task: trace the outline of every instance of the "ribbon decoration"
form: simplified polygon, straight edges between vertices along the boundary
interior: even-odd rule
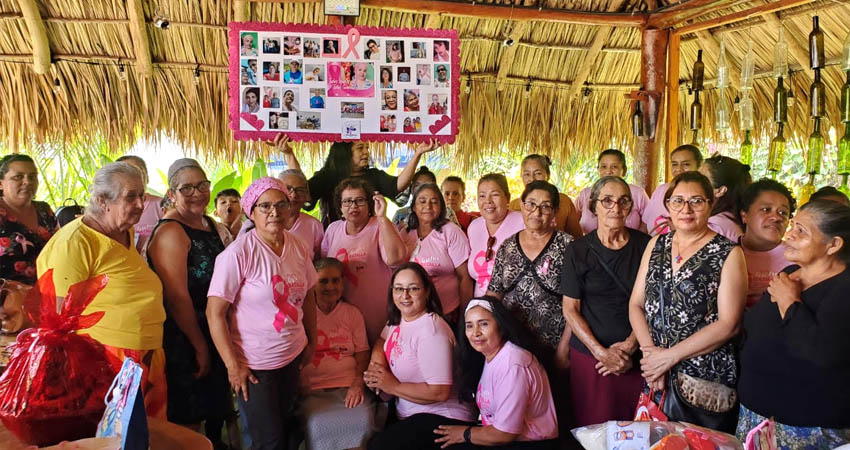
[[[289,300],[290,296],[290,285],[279,275],[274,275],[272,278],[273,296],[275,305],[279,308],[279,312],[275,314],[273,325],[277,332],[281,332],[285,323],[286,318],[289,317],[296,325],[298,322],[299,311]],[[278,286],[282,286],[282,292],[278,290]]]
[[[313,363],[314,367],[318,367],[325,356],[331,357],[337,360],[340,360],[341,356],[340,352],[332,349],[329,336],[321,330],[317,330],[317,344],[312,363]]]
[[[358,277],[354,273],[349,266],[349,257],[347,249],[343,248],[340,248],[335,255],[336,259],[340,260],[343,264],[343,277],[350,282],[353,287],[358,287],[359,281]]]
[[[486,289],[489,284],[491,277],[489,270],[490,265],[488,261],[486,261],[486,252],[482,250],[473,258],[473,268],[477,275],[477,283],[479,288]],[[479,258],[482,262],[479,262]]]
[[[393,331],[388,338],[386,342],[385,356],[388,364],[392,365],[392,354],[393,352],[399,344],[400,325],[396,327]]]
[[[346,50],[340,57],[345,58],[350,54],[354,54],[354,59],[361,59],[356,49],[356,45],[359,43],[361,35],[357,28],[352,28],[348,30],[347,39],[348,47]]]

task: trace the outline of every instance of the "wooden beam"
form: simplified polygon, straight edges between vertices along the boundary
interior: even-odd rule
[[[596,67],[595,62],[608,38],[613,30],[613,27],[607,26],[600,26],[597,30],[591,45],[585,58],[572,84],[570,92],[570,98],[575,97],[579,92],[582,86],[589,77],[592,70]]]
[[[679,103],[678,99],[679,89],[680,42],[680,35],[671,32],[668,43],[667,74],[666,97],[666,142],[664,154],[664,179],[669,181],[671,172],[670,161],[670,153],[678,146],[679,124]]]
[[[720,52],[720,45],[718,39],[709,32],[705,30],[696,32],[701,44],[707,51],[706,53],[710,54],[715,58],[715,62],[714,66],[716,67]],[[740,86],[740,66],[736,60],[727,49],[726,56],[729,72],[729,77],[730,87],[735,87]]]
[[[136,59],[136,72],[143,77],[151,77],[153,73],[152,59],[143,7],[142,0],[126,0],[127,9],[128,25]]]
[[[233,3],[234,16],[234,21],[239,22],[246,22],[250,20],[250,2],[243,0],[234,0]]]
[[[680,27],[675,29],[675,32],[681,35],[691,33],[716,27],[736,22],[750,18],[791,8],[813,2],[815,0],[776,0],[778,1],[768,2],[762,5],[719,17],[714,19]]]
[[[529,25],[529,21],[519,21],[514,23],[514,26],[508,38],[515,44],[503,47],[498,64],[497,86],[497,90],[503,90],[504,85],[504,81],[508,75],[513,64],[516,52],[519,46],[516,45],[525,33]]]
[[[636,170],[636,181],[641,184],[649,195],[654,191],[658,176],[658,131],[660,123],[660,115],[665,87],[668,37],[668,30],[650,29],[642,29],[641,50],[641,84],[647,92],[661,94],[661,98],[654,99],[650,97],[648,101],[643,101],[644,118],[650,118],[645,123],[653,137],[636,139],[636,155],[643,163],[643,170]]]
[[[46,27],[37,4],[35,0],[17,0],[26,23],[33,51],[33,69],[35,73],[42,75],[49,73],[51,63],[51,55],[50,44],[47,36]]]
[[[485,4],[463,1],[435,0],[360,0],[360,6],[378,9],[386,9],[398,12],[425,14],[438,13],[445,15],[486,19],[519,20],[527,20],[590,25],[604,25],[630,27],[637,27],[643,25],[649,16],[643,13],[616,13],[577,11],[564,9],[558,9],[535,6],[520,6]],[[252,2],[275,3],[320,3],[324,0],[247,0]]]
[[[782,21],[803,15],[808,15],[815,11],[819,14],[824,15],[825,11],[842,6],[849,7],[850,3],[827,2],[827,3],[814,2],[809,4],[799,6],[794,8],[776,12],[778,18]],[[737,31],[742,31],[757,26],[765,25],[766,21],[762,15],[754,17],[720,27],[710,30],[716,35]]]
[[[672,27],[683,22],[697,18],[704,15],[719,12],[745,0],[714,0],[699,6],[695,6],[682,10],[669,13],[662,13],[653,15],[650,19],[647,25],[661,28],[665,28]]]
[[[424,27],[426,29],[439,29],[442,21],[442,14],[438,13],[433,13],[428,15]]]

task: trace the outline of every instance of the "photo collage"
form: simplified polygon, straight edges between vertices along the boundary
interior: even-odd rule
[[[430,37],[396,37],[360,35],[355,39],[345,34],[275,31],[251,31],[247,29],[239,32],[239,130],[265,132],[281,131],[324,134],[387,134],[451,135],[453,127],[445,126],[453,113],[451,53],[453,42],[450,38]]]

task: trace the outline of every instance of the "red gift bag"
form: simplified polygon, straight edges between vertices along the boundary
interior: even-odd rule
[[[0,378],[0,421],[23,442],[41,446],[93,436],[105,406],[103,401],[114,374],[102,345],[90,337],[75,333],[97,323],[104,313],[99,312],[83,316],[82,312],[106,285],[107,277],[103,275],[72,285],[58,313],[52,269],[43,274],[27,299],[25,311],[38,326],[21,332],[12,347],[9,365]]]
[[[660,401],[661,405],[656,405],[654,401],[652,400],[654,396],[654,391],[650,390],[649,394],[642,392],[640,395],[635,414],[634,421],[668,421],[668,417],[662,412],[661,407],[663,404],[666,392],[663,393]]]

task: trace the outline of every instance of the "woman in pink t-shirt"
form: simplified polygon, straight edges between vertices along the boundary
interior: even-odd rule
[[[438,449],[432,430],[441,424],[467,424],[474,420],[474,407],[468,403],[460,403],[453,389],[453,354],[455,339],[451,328],[443,318],[440,301],[436,288],[424,268],[415,262],[408,262],[399,267],[394,273],[390,282],[387,302],[389,317],[380,338],[374,345],[368,370],[363,375],[368,387],[378,392],[398,397],[397,412],[399,421],[372,437],[367,446],[368,450],[407,449]]]
[[[476,401],[481,415],[481,426],[441,424],[433,432],[440,437],[435,440],[442,445],[462,444],[456,448],[541,449],[553,449],[557,447],[558,425],[550,384],[545,371],[535,356],[523,347],[529,342],[524,338],[522,328],[499,300],[489,297],[472,299],[466,307],[463,329],[466,337],[459,345],[463,379],[459,381],[460,398]]]
[[[456,323],[459,307],[472,297],[473,283],[468,271],[467,262],[470,251],[468,239],[460,227],[446,219],[447,207],[437,184],[428,183],[418,186],[412,195],[411,212],[407,219],[406,239],[411,250],[411,261],[415,261],[425,268],[435,285],[441,301],[444,314],[451,323]]]
[[[649,234],[653,236],[659,234],[664,234],[669,232],[669,213],[664,203],[664,196],[671,183],[664,183],[657,187],[651,196],[642,216],[642,220],[646,226]],[[703,160],[703,156],[698,147],[689,144],[685,144],[675,148],[670,155],[670,164],[672,178],[683,172],[688,171],[698,170]]]
[[[387,308],[382,297],[391,275],[390,266],[399,265],[410,257],[403,241],[396,228],[386,216],[386,202],[383,196],[373,190],[369,184],[361,178],[354,177],[343,180],[337,188],[335,197],[337,206],[341,211],[343,219],[333,222],[326,231],[322,244],[322,256],[338,258],[344,265],[344,297],[363,313],[366,322],[367,334],[370,343],[375,343],[386,321]]]
[[[796,209],[796,201],[787,187],[773,179],[765,178],[750,185],[743,193],[740,216],[745,227],[745,231],[739,242],[743,250],[746,261],[748,276],[747,308],[752,307],[764,294],[775,275],[791,264],[784,256],[785,246],[782,242],[790,219]]]
[[[599,154],[597,166],[599,177],[610,176],[625,177],[627,170],[625,153],[616,149],[606,149]],[[643,188],[629,183],[632,200],[632,210],[626,219],[626,227],[646,232],[647,224],[643,223],[642,217],[649,200]],[[589,202],[591,187],[589,186],[581,191],[576,199],[575,205],[580,212],[580,224],[584,234],[589,233],[597,228],[597,217],[590,211]]]
[[[365,386],[362,376],[367,367],[370,355],[363,316],[357,308],[343,300],[342,263],[334,258],[322,258],[314,263],[319,277],[316,290],[317,309],[317,345],[312,361],[307,362],[301,372],[301,385],[307,393],[303,395],[299,414],[303,419],[306,434],[307,448],[314,450],[335,450],[362,447],[373,427],[373,410],[371,398],[365,395]]]
[[[741,197],[745,189],[751,184],[750,167],[733,158],[718,155],[706,159],[698,170],[709,179],[714,189],[715,200],[708,223],[710,229],[736,242],[743,233],[738,215]]]
[[[492,276],[496,253],[504,240],[525,228],[521,212],[509,210],[510,194],[506,177],[500,173],[490,173],[481,177],[478,183],[478,204],[481,216],[470,223],[467,232],[471,251],[468,260],[468,271],[474,282],[474,296],[481,296],[485,294]]]
[[[161,197],[151,194],[147,194],[145,199],[143,212],[139,221],[133,228],[135,235],[135,242],[138,252],[145,258],[146,246],[147,242],[154,228],[163,216],[162,208],[160,207]],[[125,155],[118,158],[115,162],[124,162],[131,165],[139,170],[142,174],[142,178],[146,187],[149,182],[149,178],[145,161],[140,157],[133,155]]]
[[[213,341],[226,366],[230,383],[235,392],[255,449],[278,449],[287,446],[287,425],[298,390],[300,365],[312,361],[316,342],[316,321],[315,286],[317,278],[306,244],[283,228],[284,217],[291,206],[285,186],[275,178],[263,177],[253,183],[242,196],[242,208],[255,224],[255,228],[229,246],[217,256],[208,294],[207,316]]]

